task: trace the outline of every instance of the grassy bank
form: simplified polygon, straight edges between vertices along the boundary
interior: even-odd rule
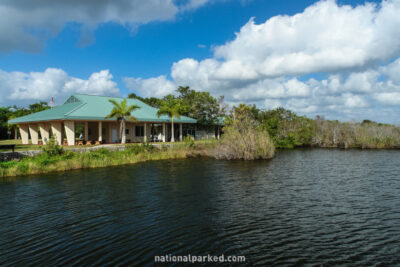
[[[26,157],[20,160],[14,160],[0,163],[0,177],[16,176],[25,175],[65,171],[74,169],[95,168],[120,165],[137,163],[152,160],[173,159],[203,156],[210,156],[215,145],[215,141],[201,141],[199,142],[186,142],[175,144],[172,148],[165,146],[159,148],[149,145],[126,145],[126,149],[122,151],[117,151],[113,152],[107,149],[103,148],[93,151],[82,153],[78,153],[70,151],[64,151],[59,147],[54,149],[54,147],[35,157]]]

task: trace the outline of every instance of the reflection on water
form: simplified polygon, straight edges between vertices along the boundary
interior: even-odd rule
[[[343,264],[366,265],[378,264],[395,265],[400,263],[400,152],[390,151],[295,150],[279,152],[272,161],[218,161],[210,159],[199,159],[147,162],[135,165],[20,178],[0,182],[0,265],[95,264],[153,264],[154,256],[167,254],[182,255],[245,255],[249,265]]]

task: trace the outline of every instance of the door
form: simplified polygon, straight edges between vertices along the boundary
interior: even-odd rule
[[[112,141],[113,143],[117,143],[118,141],[118,130],[115,128],[113,128],[112,131]]]

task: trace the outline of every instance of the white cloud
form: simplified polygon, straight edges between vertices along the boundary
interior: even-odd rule
[[[119,94],[119,90],[117,87],[117,83],[113,81],[113,77],[109,70],[103,70],[99,72],[94,73],[90,76],[88,80],[84,80],[77,78],[70,78],[68,82],[66,82],[63,88],[63,92],[73,92],[89,94],[98,95],[115,95]]]
[[[38,52],[42,47],[45,40],[59,33],[66,23],[71,22],[82,24],[82,37],[79,44],[84,45],[93,41],[93,37],[91,31],[101,24],[110,22],[117,23],[135,30],[138,25],[154,21],[163,21],[173,19],[180,11],[197,8],[205,4],[209,0],[191,0],[187,2],[182,6],[176,4],[171,0],[115,0],[111,1],[107,0],[41,0],[37,1],[27,0],[2,0],[0,3],[0,54],[16,50],[20,50],[30,52]]]
[[[233,64],[246,68],[248,72],[257,73],[257,77],[275,77],[285,75],[298,75],[316,72],[328,72],[358,67],[363,67],[369,64],[387,60],[400,54],[400,1],[396,0],[390,1],[383,1],[380,6],[370,3],[353,8],[349,6],[338,6],[336,2],[332,0],[318,2],[307,8],[301,13],[291,16],[280,16],[272,17],[264,23],[256,24],[253,19],[241,28],[234,40],[216,48],[215,55],[221,62],[221,70],[226,65]]]
[[[29,73],[17,72],[10,72],[0,71],[0,103],[3,105],[16,104],[21,105],[35,101],[47,101],[53,96],[57,104],[62,103],[71,93],[83,93],[99,95],[119,95],[119,90],[117,87],[117,83],[113,81],[113,77],[108,70],[104,70],[94,73],[86,80],[81,79],[69,76],[66,72],[60,69],[53,68],[49,68],[42,72],[33,72]]]
[[[381,71],[385,74],[394,82],[398,84],[400,84],[400,58],[387,66],[382,68]]]
[[[162,97],[168,94],[174,93],[176,88],[173,82],[167,80],[165,76],[158,76],[160,77],[146,79],[136,78],[124,78],[123,80],[128,88],[133,91],[136,91],[140,96],[147,97]]]
[[[385,105],[387,105],[400,106],[400,92],[388,92],[384,93],[379,93],[374,96],[376,100]]]
[[[242,86],[257,81],[290,75],[299,75],[322,72],[345,71],[356,68],[365,68],[374,63],[383,62],[400,55],[400,15],[400,0],[383,1],[379,6],[369,3],[352,8],[351,6],[339,6],[333,1],[321,1],[307,8],[301,13],[291,16],[276,16],[261,24],[257,24],[252,20],[242,27],[234,40],[215,48],[215,57],[199,61],[189,58],[183,59],[173,64],[171,75],[178,84],[185,84],[189,82],[196,87],[206,90],[216,90],[217,86],[232,87]],[[356,75],[349,80],[347,86],[353,91],[371,91],[365,87],[368,80],[376,78],[376,73],[369,73],[362,77]]]
[[[215,96],[224,95],[227,102],[232,105],[240,103],[254,103],[261,107],[270,108],[281,106],[309,116],[320,114],[328,118],[347,120],[368,118],[383,121],[400,123],[400,119],[390,113],[383,105],[392,105],[393,114],[400,109],[400,15],[400,0],[391,0],[383,1],[379,4],[368,3],[354,7],[339,4],[332,0],[316,2],[301,13],[291,16],[275,16],[260,24],[256,24],[252,19],[242,27],[233,40],[215,48],[214,56],[201,61],[191,58],[186,58],[174,63],[171,69],[172,80],[158,78],[158,82],[165,82],[169,92],[179,85],[188,85],[195,89],[209,91]],[[146,80],[140,80],[141,84],[140,91],[153,90],[160,96],[164,87],[159,83],[155,86],[146,88]]]
[[[206,3],[210,1],[208,0],[189,0],[187,3],[182,6],[181,5],[181,10],[190,10],[195,9],[206,4]]]

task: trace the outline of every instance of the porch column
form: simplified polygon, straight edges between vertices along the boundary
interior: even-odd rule
[[[84,126],[84,140],[87,141],[88,141],[88,121],[85,121]]]
[[[31,124],[27,127],[29,127],[29,131],[31,138],[32,144],[33,144],[37,145],[38,143],[38,132],[37,125],[35,124]]]
[[[102,132],[102,121],[99,121],[98,124],[98,141],[101,143],[103,139]]]
[[[183,140],[183,136],[182,123],[180,123],[179,126],[179,140],[182,141]]]
[[[166,125],[164,122],[162,125],[162,142],[166,142]]]
[[[217,130],[217,138],[219,141],[220,137],[220,128],[218,125]]]
[[[49,125],[46,123],[40,123],[39,126],[40,133],[42,140],[43,144],[47,144],[47,142],[49,139]]]
[[[147,140],[147,124],[148,123],[144,122],[144,141],[146,144]]]
[[[51,122],[51,127],[52,133],[55,138],[56,142],[60,145],[62,145],[62,129],[61,122]]]
[[[20,124],[22,125],[19,125],[19,128],[22,141],[22,144],[29,144],[29,138],[28,129],[28,125],[24,124]]]
[[[64,125],[67,138],[68,146],[72,146],[75,145],[75,122],[73,121],[64,121]]]

